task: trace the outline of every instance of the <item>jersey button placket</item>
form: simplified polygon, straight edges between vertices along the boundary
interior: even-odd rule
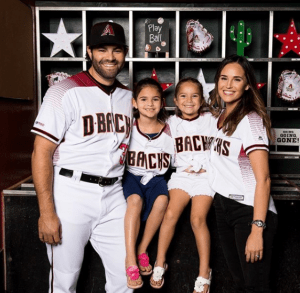
[[[112,93],[110,93],[110,97],[109,101],[110,105],[110,110],[112,122],[112,127],[114,139],[113,142],[115,144],[117,139],[117,135],[116,134],[114,121],[113,112],[113,108]],[[111,153],[112,153],[110,150],[109,154],[109,158],[111,163],[112,163],[112,159],[110,158],[112,158]],[[110,168],[109,168],[106,174],[107,177],[112,167]]]

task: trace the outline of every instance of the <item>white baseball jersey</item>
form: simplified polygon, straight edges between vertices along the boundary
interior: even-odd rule
[[[145,134],[140,131],[137,120],[134,120],[128,153],[127,156],[126,167],[129,172],[137,176],[142,176],[141,183],[145,185],[155,176],[162,175],[166,173],[170,165],[171,161],[171,157],[174,152],[174,148],[169,126],[167,123],[159,133],[154,137],[150,138]]]
[[[190,170],[197,172],[201,169],[207,169],[207,156],[209,152],[209,145],[213,138],[213,134],[215,131],[216,118],[209,112],[204,112],[194,119],[190,120],[185,120],[175,115],[171,116],[168,121],[171,129],[171,134],[174,140],[175,153],[174,158],[174,164],[177,172],[183,171],[191,166]]]
[[[87,72],[81,72],[51,87],[47,92],[40,110],[33,127],[31,131],[50,140],[58,145],[53,157],[53,165],[73,170],[78,170],[90,174],[108,177],[115,177],[123,175],[124,163],[126,153],[128,146],[130,135],[132,116],[132,105],[131,101],[132,95],[130,91],[117,81],[115,90],[111,93],[106,93],[99,83]]]
[[[254,205],[254,199],[256,182],[252,167],[248,156],[251,151],[256,150],[269,150],[269,144],[267,134],[261,118],[256,112],[251,112],[242,119],[234,132],[231,136],[226,136],[223,131],[219,129],[211,147],[211,163],[213,171],[213,177],[210,182],[214,191],[224,196],[235,200],[241,203],[252,206]],[[269,207],[271,211],[276,212],[272,197],[270,200]]]

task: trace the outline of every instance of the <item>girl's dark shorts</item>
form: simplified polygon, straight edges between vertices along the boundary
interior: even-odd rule
[[[123,188],[125,199],[127,199],[130,195],[134,194],[138,194],[143,200],[143,208],[141,217],[142,221],[146,221],[151,211],[153,205],[156,199],[160,195],[164,195],[168,196],[168,190],[166,181],[163,175],[154,177],[144,186],[140,181],[143,176],[136,176],[127,171],[126,170],[123,179]]]

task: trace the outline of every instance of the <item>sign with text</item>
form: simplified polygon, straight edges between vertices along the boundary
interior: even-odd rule
[[[273,129],[275,132],[276,138],[274,143],[272,144],[277,145],[284,145],[299,146],[300,144],[300,129],[281,129],[275,128]]]
[[[161,18],[155,19],[146,19],[145,24],[145,52],[169,52],[169,20],[166,20],[160,17]]]

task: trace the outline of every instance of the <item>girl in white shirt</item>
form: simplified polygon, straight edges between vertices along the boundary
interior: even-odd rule
[[[174,234],[175,228],[181,214],[190,201],[192,202],[191,213],[191,224],[195,236],[200,262],[198,274],[195,284],[194,293],[202,292],[207,293],[209,289],[211,277],[211,270],[209,265],[210,253],[210,236],[206,221],[207,214],[212,203],[214,193],[211,189],[208,183],[207,164],[207,154],[209,151],[209,145],[212,139],[211,134],[211,130],[215,128],[216,119],[208,112],[204,112],[205,101],[203,95],[203,89],[199,81],[193,78],[185,78],[180,80],[176,87],[174,100],[177,114],[171,117],[168,121],[170,127],[175,149],[174,162],[176,169],[168,183],[170,201],[162,223],[159,236],[157,258],[153,274],[150,280],[150,285],[154,288],[158,289],[162,287],[164,282],[164,273],[167,268],[166,259],[166,254]]]
[[[126,264],[127,282],[128,287],[134,289],[140,288],[143,284],[143,282],[140,275],[150,275],[152,272],[152,267],[149,262],[147,251],[148,246],[160,225],[168,203],[168,190],[164,175],[167,171],[170,165],[173,152],[173,143],[170,132],[169,126],[165,121],[167,117],[164,106],[163,90],[158,82],[151,78],[147,78],[138,82],[133,93],[134,117],[129,147],[126,162],[126,169],[123,180],[123,187],[124,195],[127,201],[127,209],[125,217]],[[140,227],[140,220],[146,222],[143,236],[137,248],[136,242]]]

